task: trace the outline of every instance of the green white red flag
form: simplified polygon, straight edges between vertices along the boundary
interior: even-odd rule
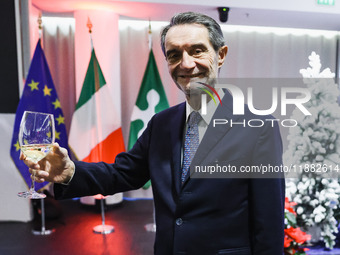
[[[94,49],[92,49],[91,57],[82,88],[78,102],[77,102],[75,111],[73,115],[69,137],[69,145],[73,151],[74,155],[80,160],[87,162],[96,162],[103,161],[109,163],[113,163],[117,154],[125,150],[121,126],[121,120],[117,113],[121,109],[116,109],[113,103],[114,97],[111,92],[109,86],[107,85],[96,56]],[[119,100],[119,94],[117,100]]]

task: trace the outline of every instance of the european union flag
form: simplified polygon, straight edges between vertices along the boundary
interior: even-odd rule
[[[28,186],[30,188],[31,180],[30,174],[28,168],[19,158],[20,154],[20,148],[18,140],[18,136],[21,119],[25,110],[49,113],[54,114],[55,124],[55,140],[64,148],[68,149],[68,142],[63,113],[61,107],[54,85],[44,53],[41,47],[40,39],[37,44],[33,58],[31,63],[22,95],[17,108],[13,133],[11,151],[10,149],[11,156],[13,160]],[[35,184],[36,190],[39,190],[48,184],[48,182]]]

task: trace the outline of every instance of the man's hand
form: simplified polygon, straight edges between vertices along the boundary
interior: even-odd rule
[[[54,143],[52,149],[45,158],[41,160],[37,163],[33,163],[32,161],[27,160],[25,155],[22,152],[19,160],[23,160],[25,164],[29,167],[29,171],[33,176],[33,170],[35,174],[35,182],[43,182],[45,181],[59,183],[68,183],[74,174],[75,168],[73,161],[69,158],[67,150],[64,148],[60,147],[58,143]]]

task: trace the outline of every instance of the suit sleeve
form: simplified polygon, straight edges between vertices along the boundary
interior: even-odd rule
[[[269,178],[252,178],[250,181],[249,197],[250,195],[250,219],[252,232],[253,254],[269,255],[276,254],[283,254],[284,230],[284,211],[285,189],[285,182],[283,173],[277,173],[277,175]],[[262,132],[259,138],[254,151],[252,159],[253,165],[280,166],[282,165],[282,142],[278,126],[267,125]]]
[[[134,146],[129,152],[124,152],[117,155],[114,164],[108,164],[103,162],[95,163],[89,163],[78,161],[75,162],[75,173],[71,181],[68,185],[56,184],[54,186],[55,199],[62,199],[100,194],[105,195],[111,195],[116,193],[139,188],[143,186],[149,179],[148,154],[148,150],[152,127],[152,119],[146,129]]]

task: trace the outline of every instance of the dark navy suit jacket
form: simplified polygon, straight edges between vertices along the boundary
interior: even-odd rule
[[[155,115],[150,121],[146,130],[129,152],[118,154],[115,164],[75,162],[76,172],[69,186],[55,184],[55,195],[57,199],[99,194],[106,195],[142,187],[151,178],[156,214],[156,238],[153,252],[158,255],[183,254],[193,255],[228,254],[242,255],[255,254],[281,255],[283,251],[284,221],[284,205],[285,187],[284,178],[195,178],[195,172],[181,185],[181,156],[185,118],[185,104],[183,103]],[[273,122],[264,121],[263,127],[253,128],[241,125],[230,126],[226,125],[209,126],[193,160],[192,165],[207,164],[213,162],[220,162],[236,166],[267,165],[277,166],[282,164],[282,145],[278,126],[271,127]],[[263,120],[269,117],[255,116],[246,109],[243,116],[232,116],[232,96],[227,92],[220,106],[212,117],[237,122],[254,118]]]

